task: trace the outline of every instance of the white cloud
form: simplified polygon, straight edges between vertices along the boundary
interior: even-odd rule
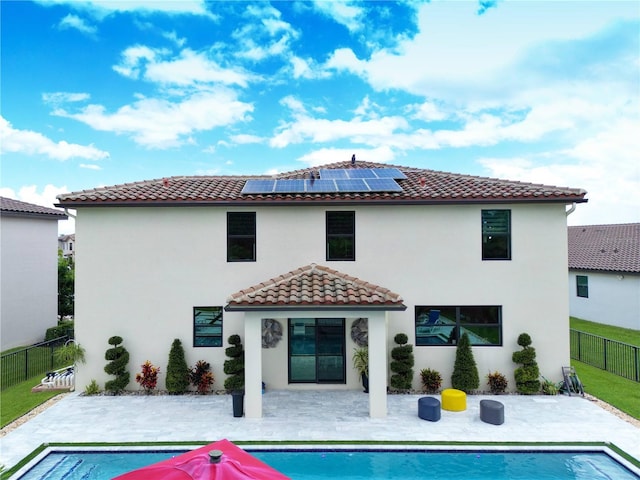
[[[0,116],[0,136],[3,140],[0,144],[0,152],[5,153],[18,153],[30,155],[43,155],[56,160],[67,160],[73,158],[81,158],[93,160],[99,160],[109,157],[109,153],[96,148],[92,145],[86,146],[67,142],[63,140],[56,142],[45,136],[40,133],[29,130],[24,130],[14,129],[9,121]]]
[[[89,25],[85,20],[81,18],[76,15],[71,14],[67,14],[58,24],[58,28],[63,29],[74,29],[79,31],[85,34],[90,37],[94,37],[97,31],[97,27],[93,25]]]
[[[42,98],[43,102],[56,105],[63,103],[79,102],[91,99],[88,93],[59,92],[46,92],[42,94]]]
[[[255,144],[264,143],[265,139],[259,136],[246,134],[240,134],[236,135],[229,136],[231,141],[237,144]]]
[[[350,32],[359,31],[362,27],[362,17],[364,16],[364,12],[362,8],[358,6],[358,2],[342,2],[321,0],[317,0],[313,2],[315,9],[328,17],[332,18],[336,22],[346,27]]]
[[[142,98],[130,105],[125,105],[113,113],[108,113],[103,105],[90,105],[82,109],[76,114],[60,108],[52,114],[83,122],[97,130],[130,135],[135,142],[148,148],[162,149],[179,146],[189,141],[191,135],[196,132],[209,130],[247,120],[249,112],[253,111],[253,105],[238,101],[236,93],[226,88],[219,88],[197,93],[177,102],[162,99]]]
[[[80,164],[79,167],[85,169],[94,170],[98,171],[103,169],[99,166],[94,164]]]
[[[38,187],[34,185],[21,186],[17,192],[10,188],[0,187],[0,196],[50,208],[57,208],[54,203],[57,203],[57,196],[69,192],[66,186],[59,187],[49,184],[43,188],[42,192],[38,192]],[[69,216],[68,220],[58,221],[58,234],[69,234],[75,232],[75,219]],[[72,216],[75,213],[71,212]]]
[[[195,15],[208,17],[214,19],[219,18],[207,10],[205,0],[156,1],[144,0],[128,0],[124,1],[118,0],[35,0],[46,6],[64,4],[74,9],[87,12],[100,20],[109,15],[115,13],[125,13],[123,12],[144,14],[153,13],[164,13],[170,15]]]
[[[352,155],[355,154],[357,159],[379,163],[384,163],[392,161],[395,157],[394,151],[385,146],[377,148],[369,149],[352,148],[348,149],[332,148],[324,148],[312,151],[298,158],[297,160],[306,164],[310,167],[320,166],[338,161],[341,159],[345,161],[350,160]]]
[[[122,60],[120,64],[113,66],[113,70],[128,78],[138,79],[141,71],[140,66],[145,59],[148,62],[153,62],[157,54],[166,53],[162,50],[155,50],[142,45],[138,45],[126,48],[122,54]]]

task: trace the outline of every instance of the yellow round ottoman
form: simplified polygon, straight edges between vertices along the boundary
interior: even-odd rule
[[[450,411],[462,411],[466,410],[466,393],[460,390],[454,389],[446,389],[442,391],[442,409]]]

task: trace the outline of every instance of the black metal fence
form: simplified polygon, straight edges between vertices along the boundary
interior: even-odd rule
[[[612,340],[603,337],[572,329],[570,331],[570,350],[571,358],[636,382],[640,382],[640,347]]]
[[[63,345],[69,338],[65,336],[8,353],[4,354],[0,357],[0,389],[2,390],[27,380],[37,375],[44,374],[49,371],[66,366],[67,365],[56,365],[54,354],[56,348]]]

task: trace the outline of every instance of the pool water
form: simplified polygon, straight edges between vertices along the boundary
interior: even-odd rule
[[[252,451],[249,447],[247,451],[272,467],[295,480],[335,479],[346,480],[423,480],[485,479],[498,480],[552,479],[557,480],[636,480],[640,478],[608,455],[600,452],[555,452],[423,451],[414,450],[374,451],[350,450],[328,451],[319,450],[307,451]],[[184,453],[175,451],[149,452],[52,452],[22,476],[20,480],[109,480],[115,476]]]

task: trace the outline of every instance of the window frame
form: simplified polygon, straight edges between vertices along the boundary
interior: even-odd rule
[[[257,241],[256,212],[227,212],[227,262],[255,262],[257,258],[256,249]],[[242,233],[231,233],[231,220],[233,216],[240,216],[239,215],[252,216],[252,234]],[[251,257],[245,258],[235,258],[232,254],[232,248],[234,245],[234,241],[243,240],[248,240],[252,240],[252,253]]]
[[[330,211],[326,211],[325,218],[325,234],[326,256],[326,261],[356,261],[356,218],[356,211],[347,210],[332,210]],[[330,233],[330,216],[337,215],[337,214],[350,215],[350,233],[346,233],[342,232],[338,233]],[[343,239],[351,241],[351,250],[352,254],[343,256],[344,257],[331,256],[330,240],[334,240],[336,239]]]
[[[223,320],[224,310],[222,306],[193,306],[193,348],[219,348],[223,346],[223,330],[224,322]],[[219,316],[220,326],[219,324],[220,334],[198,334],[198,327],[202,328],[204,326],[196,324],[197,312],[198,311],[204,312],[216,310],[218,311],[214,315],[214,323]],[[201,341],[199,345],[198,339],[209,339],[211,338],[220,340],[218,341],[214,341],[214,344],[203,344]]]
[[[416,347],[456,347],[459,341],[461,329],[480,325],[498,330],[498,342],[485,344],[481,343],[476,343],[470,338],[471,346],[478,347],[502,347],[504,342],[503,333],[503,305],[415,305],[414,310],[414,325],[415,343]],[[449,309],[455,309],[455,324],[446,324],[445,328],[452,326],[454,327],[448,332],[457,334],[447,343],[424,343],[420,342],[420,338],[425,338],[429,335],[418,334],[418,311],[425,312],[431,310],[437,310],[440,312]],[[497,309],[497,322],[484,324],[478,323],[473,323],[461,321],[461,310],[468,309]],[[442,324],[431,324],[434,328],[442,327]]]
[[[582,298],[589,298],[589,294],[588,277],[587,275],[576,275],[576,293],[577,297]]]
[[[512,260],[512,232],[511,209],[481,209],[481,239],[482,259],[483,261],[502,260]],[[492,212],[504,212],[507,216],[506,220],[507,232],[494,232],[488,231],[489,227],[485,218],[485,216]],[[506,238],[506,245],[504,248],[506,251],[504,255],[489,255],[489,241],[491,237],[502,238]]]

